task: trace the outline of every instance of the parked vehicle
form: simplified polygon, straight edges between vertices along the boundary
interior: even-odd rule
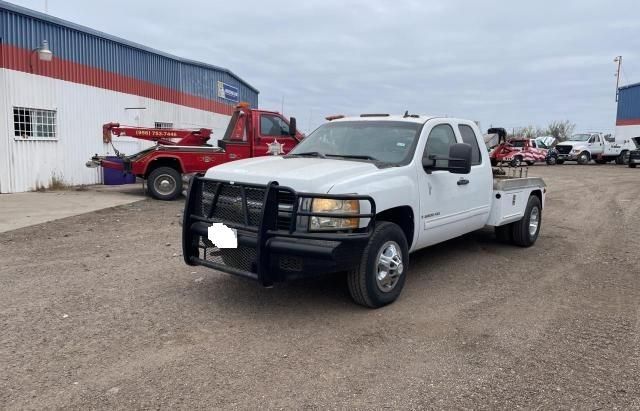
[[[133,174],[148,181],[148,191],[151,196],[160,200],[174,200],[182,191],[182,174],[203,173],[213,166],[235,160],[259,156],[286,154],[304,137],[296,130],[294,117],[288,121],[278,112],[251,109],[247,104],[241,104],[236,107],[223,138],[216,147],[206,144],[212,131],[205,129],[194,131],[138,128],[134,127],[121,127],[116,123],[105,124],[103,138],[105,143],[110,143],[112,136],[125,136],[154,141],[157,145],[129,156],[117,153],[122,161],[112,161],[103,156],[95,155],[87,163],[87,168],[100,166]]]
[[[319,127],[286,156],[248,159],[213,167],[204,176],[192,178],[183,219],[183,253],[186,264],[204,266],[257,281],[265,286],[291,279],[331,272],[347,272],[349,291],[354,301],[368,307],[381,307],[397,299],[404,285],[409,265],[409,253],[487,226],[494,226],[498,238],[523,247],[534,245],[541,229],[546,187],[542,178],[493,177],[492,167],[480,132],[474,121],[413,115],[395,116],[375,114],[334,120]],[[214,223],[221,223],[236,231],[237,248],[216,247]]]
[[[628,166],[631,168],[636,168],[637,165],[640,164],[640,137],[635,137],[630,139],[632,140],[632,141],[635,146],[635,148],[629,151],[628,162]]]
[[[557,144],[558,156],[557,163],[561,164],[567,161],[576,161],[580,164],[586,164],[593,160],[597,163],[602,164],[615,160],[617,164],[626,164],[628,157],[628,151],[633,148],[630,142],[617,142],[614,137],[598,132],[586,133],[575,134],[565,141]]]
[[[534,139],[520,138],[513,138],[500,144],[493,149],[490,154],[491,163],[494,166],[506,163],[513,167],[518,167],[525,163],[528,165],[532,165],[537,162],[545,162],[550,165],[556,164],[557,156],[557,150],[539,147],[540,143]]]

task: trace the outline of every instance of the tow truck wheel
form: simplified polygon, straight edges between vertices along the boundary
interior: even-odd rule
[[[383,221],[378,223],[363,253],[359,266],[348,272],[348,286],[352,299],[357,303],[366,307],[378,308],[394,302],[400,294],[404,285],[409,261],[408,244],[404,233],[400,227],[393,223]]]
[[[583,152],[578,156],[577,160],[578,164],[583,165],[587,164],[589,161],[590,160],[589,155],[587,152]]]
[[[173,200],[180,195],[182,188],[182,183],[181,174],[175,169],[171,167],[158,167],[151,172],[148,177],[148,188],[151,196],[157,199],[167,201]]]
[[[533,245],[536,241],[540,231],[542,220],[542,209],[540,200],[536,195],[531,195],[528,200],[527,206],[525,210],[524,217],[519,221],[512,223],[512,240],[514,244],[523,247],[528,247]]]
[[[520,166],[522,162],[522,158],[520,156],[516,156],[509,163],[511,167],[518,167]]]
[[[550,156],[552,157],[548,157],[546,160],[547,165],[553,165],[557,164],[557,158],[554,156]],[[559,162],[558,164],[560,164]]]

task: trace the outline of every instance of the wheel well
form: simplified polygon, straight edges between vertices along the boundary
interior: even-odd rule
[[[403,231],[407,240],[409,248],[412,246],[415,226],[413,209],[409,206],[399,206],[377,213],[376,217],[377,221],[385,221],[397,224]]]
[[[543,205],[543,201],[542,194],[541,190],[535,190],[531,192],[531,195],[537,196],[540,201],[541,206]]]
[[[170,167],[176,169],[179,173],[183,173],[182,168],[179,161],[175,158],[171,158],[167,157],[168,158],[160,158],[153,160],[148,166],[144,178],[146,179],[152,171],[160,167]]]

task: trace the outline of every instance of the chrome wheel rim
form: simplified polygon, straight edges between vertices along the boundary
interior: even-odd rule
[[[376,273],[376,284],[380,291],[387,293],[392,291],[396,286],[400,278],[403,273],[404,269],[400,247],[395,241],[387,241],[380,249],[377,256]]]
[[[156,178],[154,182],[154,186],[157,192],[161,194],[166,195],[172,194],[175,190],[177,183],[173,176],[169,175],[161,175]]]
[[[537,232],[539,226],[540,220],[540,215],[539,208],[537,207],[533,207],[530,214],[529,225],[529,233],[533,238]]]

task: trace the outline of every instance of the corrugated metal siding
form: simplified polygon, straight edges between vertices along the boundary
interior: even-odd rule
[[[112,148],[102,143],[102,124],[116,120],[125,124],[152,127],[155,121],[170,121],[178,128],[213,128],[213,140],[222,138],[230,117],[192,108],[137,96],[30,74],[12,70],[0,70],[0,80],[3,92],[0,96],[0,192],[21,192],[49,186],[53,177],[71,185],[101,183],[100,169],[85,168],[85,162],[94,154],[113,154]],[[57,110],[57,141],[28,140],[14,139],[12,106]],[[149,144],[135,139],[117,138],[115,146],[126,154],[133,154]],[[146,107],[146,110],[125,110],[126,107]]]
[[[155,52],[141,46],[137,47],[128,42],[114,40],[112,36],[102,35],[90,29],[81,30],[76,25],[30,11],[28,15],[19,12],[19,7],[0,1],[0,35],[6,45],[13,46],[28,52],[40,46],[43,39],[47,39],[51,50],[56,58],[76,63],[150,83],[224,104],[233,104],[217,96],[216,82],[220,80],[239,88],[241,100],[249,102],[253,107],[258,107],[258,92],[245,82],[225,69],[215,69],[202,64],[185,62],[185,60]],[[5,67],[13,67],[25,64],[23,52],[6,56]],[[77,73],[77,77],[82,77],[83,73]],[[41,74],[47,75],[46,71]]]
[[[617,111],[617,122],[633,120],[640,120],[640,84],[636,84],[620,88],[619,91]]]

